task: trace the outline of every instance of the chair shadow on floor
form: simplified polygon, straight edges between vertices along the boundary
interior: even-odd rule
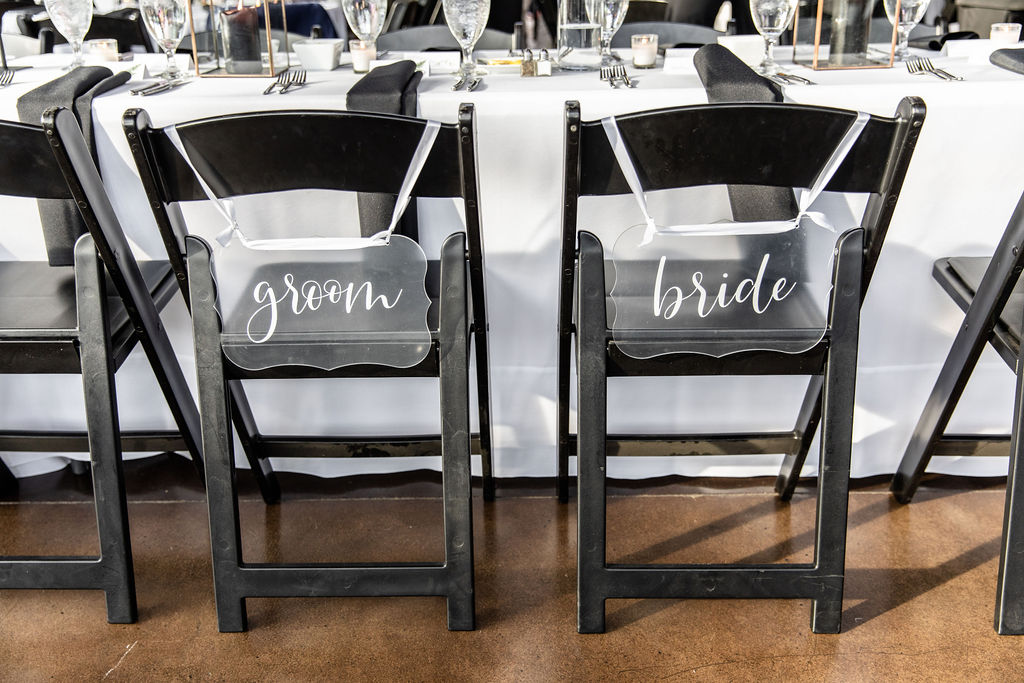
[[[847,569],[847,586],[867,585],[876,586],[883,582],[896,588],[885,595],[848,593],[846,600],[864,600],[844,610],[842,632],[846,632],[998,556],[1000,540],[998,537],[935,567],[896,569],[877,568]],[[773,498],[762,501],[699,526],[630,554],[615,559],[616,564],[653,563],[691,545],[716,537],[765,517],[774,519],[774,524],[788,524],[791,504]],[[778,562],[780,557],[794,557],[799,551],[814,548],[814,527],[735,560],[736,564],[757,564]],[[638,600],[617,609],[608,609],[608,631],[623,627],[647,618],[679,602],[675,600]],[[889,496],[880,496],[879,500],[850,513],[847,528],[852,529],[881,518],[902,507]],[[962,493],[955,490],[929,490],[929,500],[935,500]],[[878,580],[861,582],[864,573],[877,574]],[[851,582],[851,575],[858,579]]]

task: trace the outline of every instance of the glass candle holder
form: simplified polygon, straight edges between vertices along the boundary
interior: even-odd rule
[[[353,71],[356,73],[365,73],[369,71],[371,61],[377,58],[377,53],[375,41],[350,40],[349,44],[352,60]]]
[[[1019,41],[1022,27],[1020,23],[995,23],[991,25],[990,34],[990,38],[994,43],[1005,44],[1015,44]]]
[[[86,40],[84,46],[86,55],[91,58],[109,62],[114,62],[119,61],[118,44],[116,39],[108,38]]]
[[[653,68],[656,63],[658,48],[658,34],[637,34],[631,36],[632,63],[635,68]]]

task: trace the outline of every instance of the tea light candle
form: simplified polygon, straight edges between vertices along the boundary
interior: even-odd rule
[[[369,71],[371,61],[377,58],[377,53],[375,41],[350,40],[349,44],[352,60],[353,71],[357,73],[364,73]]]
[[[226,56],[226,70],[230,73],[262,73],[261,51],[260,46],[258,8],[240,6],[236,8],[224,10],[221,15],[221,27]]]
[[[656,63],[658,44],[658,38],[657,34],[637,34],[631,36],[631,45],[633,66],[639,68],[653,68]]]
[[[1022,26],[1018,23],[995,23],[991,25],[990,34],[990,38],[994,43],[1005,44],[1016,44],[1019,40]]]
[[[116,39],[93,39],[84,42],[85,53],[89,56],[96,59],[108,62],[115,62],[119,60],[118,45]]]

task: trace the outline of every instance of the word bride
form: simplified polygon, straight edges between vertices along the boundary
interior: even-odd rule
[[[766,253],[762,258],[757,275],[753,278],[746,278],[740,281],[731,295],[728,290],[729,282],[723,282],[719,287],[717,293],[712,296],[704,284],[704,275],[702,271],[694,271],[690,279],[692,289],[685,296],[680,286],[670,285],[662,294],[666,257],[662,256],[659,262],[654,286],[653,301],[653,312],[655,317],[669,320],[676,316],[685,301],[696,295],[696,312],[701,318],[705,318],[717,308],[724,309],[736,303],[742,304],[749,303],[755,313],[759,315],[764,314],[773,302],[782,301],[791,294],[797,283],[789,284],[786,278],[778,278],[766,295],[762,295],[762,285],[769,262],[770,255]],[[728,278],[728,273],[723,273],[723,278]]]

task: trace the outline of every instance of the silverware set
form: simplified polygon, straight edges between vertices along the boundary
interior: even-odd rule
[[[621,64],[615,65],[602,66],[600,69],[600,80],[608,82],[611,87],[616,88],[620,87],[621,84],[631,88],[637,87],[637,82],[631,79],[626,72],[625,66]]]
[[[306,83],[307,77],[307,73],[305,69],[291,69],[278,75],[276,80],[264,90],[263,95],[269,95],[275,88],[279,88],[279,94],[284,94],[294,87],[301,87]]]
[[[180,78],[182,79],[164,80],[130,90],[130,95],[147,96],[170,90],[184,84],[190,80],[190,78]]]
[[[453,92],[458,90],[468,83],[467,87],[467,91],[473,91],[482,83],[482,76],[478,74],[473,74],[471,79],[468,74],[461,74],[451,88]]]
[[[815,83],[809,79],[801,76],[780,72],[778,72],[770,77],[772,80],[781,85],[791,85],[795,84],[802,85],[814,85]]]
[[[950,73],[942,69],[935,67],[929,58],[915,58],[907,60],[906,65],[909,73],[913,75],[924,74],[931,74],[943,80],[952,81],[961,81],[965,79]]]
[[[5,87],[11,84],[13,81],[15,70],[11,69],[0,69],[0,87]]]

